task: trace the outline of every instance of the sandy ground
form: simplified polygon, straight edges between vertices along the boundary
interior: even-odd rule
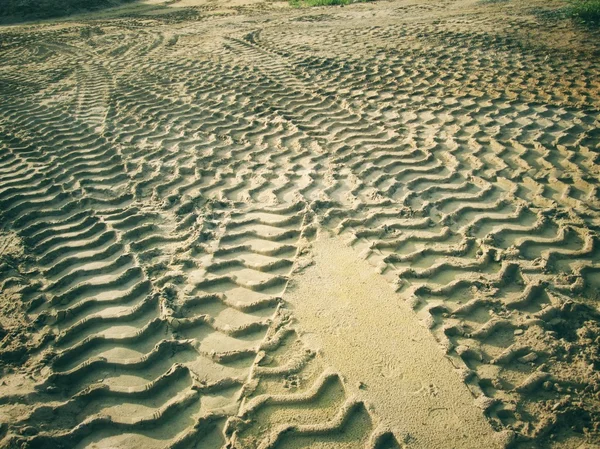
[[[283,2],[149,1],[97,13],[0,28],[0,446],[10,448],[248,448],[598,448],[600,443],[600,300],[599,35],[560,17],[560,2],[386,1],[342,7],[293,9]]]
[[[414,440],[412,446],[416,448],[443,447],[503,447],[494,432],[478,409],[473,406],[473,399],[449,360],[445,358],[433,336],[421,325],[407,303],[400,301],[392,288],[362,260],[356,258],[354,252],[338,240],[321,236],[314,244],[314,263],[292,282],[285,296],[295,317],[302,325],[302,339],[323,357],[326,364],[343,375],[348,390],[358,399],[362,399],[379,419],[381,427],[401,436],[402,441]]]

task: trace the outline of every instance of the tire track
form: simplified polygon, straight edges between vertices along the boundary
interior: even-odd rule
[[[557,438],[577,442],[593,441],[598,431],[596,329],[598,227],[598,63],[587,55],[534,44],[522,36],[532,26],[530,13],[504,17],[489,5],[437,5],[359,5],[347,10],[268,12],[265,23],[248,11],[201,19],[200,24],[179,15],[95,20],[88,23],[2,31],[0,81],[0,224],[24,249],[16,263],[2,251],[2,288],[18,299],[33,341],[24,345],[15,373],[31,377],[16,389],[11,375],[1,389],[7,447],[348,447],[391,448],[424,443],[380,424],[390,418],[372,410],[368,390],[357,396],[344,371],[333,370],[326,356],[311,348],[288,302],[286,288],[310,262],[317,234],[335,232],[387,279],[439,342],[493,427],[516,446],[549,445]],[[14,351],[1,347],[8,366]]]

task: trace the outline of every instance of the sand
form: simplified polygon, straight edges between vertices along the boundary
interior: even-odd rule
[[[0,448],[239,448],[597,448],[600,440],[599,180],[600,74],[598,35],[563,18],[557,2],[387,1],[328,8],[290,8],[285,2],[189,0],[165,3],[153,0],[96,13],[0,28]]]
[[[433,336],[423,327],[406,302],[373,270],[350,249],[337,239],[320,236],[313,246],[314,263],[291,283],[286,298],[295,317],[302,326],[302,339],[320,354],[326,364],[343,375],[350,395],[368,404],[381,423],[382,428],[389,429],[416,448],[443,447],[502,447],[497,436],[478,409],[473,406],[473,397],[456,372],[450,361],[445,358]]]

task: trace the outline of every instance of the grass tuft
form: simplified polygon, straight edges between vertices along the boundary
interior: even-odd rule
[[[571,5],[569,9],[572,17],[583,22],[587,24],[596,26],[600,25],[600,0],[574,0]]]

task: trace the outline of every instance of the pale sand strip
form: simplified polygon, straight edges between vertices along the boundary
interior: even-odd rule
[[[477,408],[473,397],[428,330],[419,323],[414,313],[385,280],[338,239],[325,236],[322,231],[313,248],[315,263],[303,271],[292,283],[286,297],[304,333],[303,339],[320,351],[326,363],[341,373],[350,390],[371,405],[375,415],[382,425],[395,431],[400,442],[405,441],[410,448],[493,448],[505,446],[486,421],[481,410]]]

